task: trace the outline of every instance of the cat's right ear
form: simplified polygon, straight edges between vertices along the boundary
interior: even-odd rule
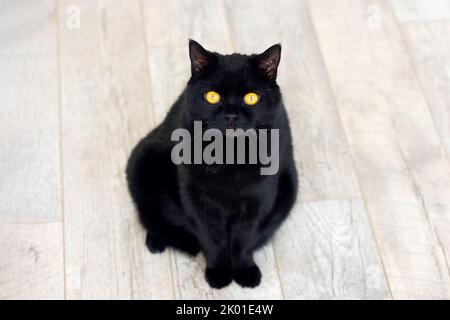
[[[276,44],[267,49],[266,51],[261,54],[257,55],[256,60],[256,64],[258,69],[260,73],[270,80],[275,80],[277,76],[277,69],[280,61],[281,51],[281,44]]]
[[[205,49],[197,42],[191,39],[189,41],[189,52],[191,63],[191,68],[192,74],[202,74],[206,73],[211,66],[212,66],[215,61],[216,57],[210,52]]]

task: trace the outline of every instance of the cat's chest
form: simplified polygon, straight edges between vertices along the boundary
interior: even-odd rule
[[[261,202],[259,201],[259,197],[252,195],[244,194],[238,191],[232,192],[216,191],[211,190],[203,195],[205,195],[200,201],[200,206],[208,210],[212,209],[212,210],[221,214],[225,216],[240,215],[244,214],[249,215],[257,215],[261,210]]]
[[[185,167],[186,171],[180,171],[180,179],[181,193],[188,195],[190,203],[198,210],[219,212],[225,215],[236,214],[260,214],[272,209],[278,191],[278,179],[276,175],[272,176],[262,176],[252,170],[241,170],[238,168],[228,168],[214,172],[203,170],[200,168]]]
[[[243,179],[242,180],[218,181],[215,183],[203,185],[203,197],[199,200],[204,203],[200,205],[209,208],[215,208],[224,214],[240,214],[257,215],[271,209],[273,205],[277,193],[276,184],[269,181],[262,181],[259,183]]]

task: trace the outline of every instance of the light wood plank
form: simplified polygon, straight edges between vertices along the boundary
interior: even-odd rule
[[[445,260],[444,249],[436,229],[440,222],[435,217],[449,211],[439,209],[439,205],[449,203],[446,198],[450,191],[450,177],[447,162],[430,114],[410,63],[398,29],[387,1],[368,1],[348,0],[337,2],[320,0],[308,1],[324,58],[355,162],[357,171],[379,245],[387,274],[394,298],[449,298],[449,283],[448,266]],[[367,15],[369,6],[376,16]]]
[[[0,224],[0,299],[64,299],[64,282],[62,242],[62,226],[60,222],[55,222],[51,223],[27,224]]]
[[[193,38],[210,50],[225,53],[232,52],[233,47],[229,35],[226,13],[223,6],[214,1],[199,1],[195,2],[179,1],[170,2],[153,0],[144,2],[149,60],[155,117],[158,122],[162,121],[169,108],[183,89],[190,75],[190,64],[188,52],[188,39]],[[282,296],[276,264],[271,245],[270,245],[259,253],[256,258],[263,273],[263,280],[261,285],[254,289],[243,289],[234,283],[228,287],[220,290],[211,289],[204,278],[204,272],[205,264],[203,256],[199,255],[195,260],[177,252],[172,253],[172,266],[175,284],[176,299],[280,299]],[[165,36],[161,37],[160,29],[165,29]],[[174,21],[174,17],[181,18]]]
[[[403,23],[399,26],[403,36],[412,62],[422,89],[445,151],[447,160],[449,160],[450,150],[450,19],[441,19],[437,21],[429,21],[425,18],[413,22]],[[436,182],[435,178],[441,180],[443,175],[448,178],[448,166],[443,162],[439,162],[441,166],[430,168],[434,173],[434,179],[428,176],[428,172],[424,172],[423,180],[433,185],[428,186],[429,192],[427,199],[431,206],[430,213],[437,238],[446,257],[447,265],[450,260],[450,200],[448,196],[448,185],[443,187],[441,182]],[[402,11],[407,9],[405,4],[397,2],[393,9],[398,20]],[[446,7],[440,6],[440,2],[429,2],[429,6],[436,5],[441,12],[446,12],[450,18],[450,6],[448,1]],[[416,2],[408,7],[419,13],[423,3]]]
[[[184,40],[185,46],[181,47],[149,47],[148,52],[148,62],[151,80],[152,100],[153,109],[156,123],[162,122],[170,108],[181,93],[185,87],[191,73],[187,44]]]
[[[61,59],[64,153],[64,171],[67,297],[71,299],[108,298],[173,298],[169,255],[154,256],[149,254],[144,244],[144,232],[139,224],[126,187],[124,171],[131,149],[154,124],[151,110],[148,71],[146,65],[143,25],[138,1],[116,1],[113,6],[107,1],[86,1],[63,1],[60,6],[60,13],[63,18],[68,5],[78,5],[81,10],[81,29],[67,29],[63,20],[60,24]]]
[[[1,211],[0,222],[39,222],[60,220],[60,181],[59,118],[57,64],[56,23],[53,1],[17,1],[6,4],[1,8],[0,31],[0,133],[1,137],[0,146],[0,205]]]
[[[240,3],[229,1],[231,28],[234,41],[240,49],[249,52],[260,52],[270,45],[281,41],[283,49],[279,73],[279,81],[290,118],[300,178],[300,192],[299,201],[303,203],[297,206],[276,237],[275,248],[284,294],[288,299],[309,298],[388,298],[389,294],[384,274],[361,195],[352,160],[323,64],[305,1],[253,1]],[[368,287],[373,278],[372,273],[380,277],[377,288]],[[263,44],[250,38],[254,35],[264,34]],[[333,222],[338,224],[333,228],[329,225]],[[346,248],[341,250],[340,245]]]
[[[287,299],[385,299],[390,297],[386,286],[385,275],[380,267],[378,255],[374,254],[377,250],[375,243],[366,236],[372,234],[370,225],[366,217],[364,205],[362,199],[350,199],[300,203],[295,207],[291,215],[286,222],[281,233],[276,238],[275,243],[283,281],[284,292]]]
[[[59,119],[56,23],[54,1],[9,1],[0,5],[1,16],[0,25],[0,212],[0,299],[64,299],[63,253],[60,192],[60,176]]]

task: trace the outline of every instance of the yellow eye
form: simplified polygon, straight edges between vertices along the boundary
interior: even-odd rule
[[[205,93],[204,97],[207,102],[211,104],[215,104],[219,103],[221,96],[220,98],[220,94],[214,91],[207,91],[209,92]]]
[[[249,92],[244,96],[244,100],[245,104],[250,105],[255,105],[259,100],[259,95],[253,92]]]

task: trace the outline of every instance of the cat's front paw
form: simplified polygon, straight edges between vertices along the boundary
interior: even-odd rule
[[[156,236],[152,236],[147,233],[146,240],[146,245],[150,252],[153,253],[160,253],[164,252],[167,246],[167,245],[166,241],[161,238]]]
[[[243,287],[250,287],[252,288],[258,286],[260,283],[262,275],[260,270],[258,266],[256,265],[251,265],[253,266],[242,268],[234,269],[233,272],[233,278],[237,283]]]
[[[206,268],[205,275],[206,279],[208,283],[211,287],[219,289],[224,287],[230,284],[232,280],[232,273],[230,268],[226,267],[221,267],[223,268]]]

